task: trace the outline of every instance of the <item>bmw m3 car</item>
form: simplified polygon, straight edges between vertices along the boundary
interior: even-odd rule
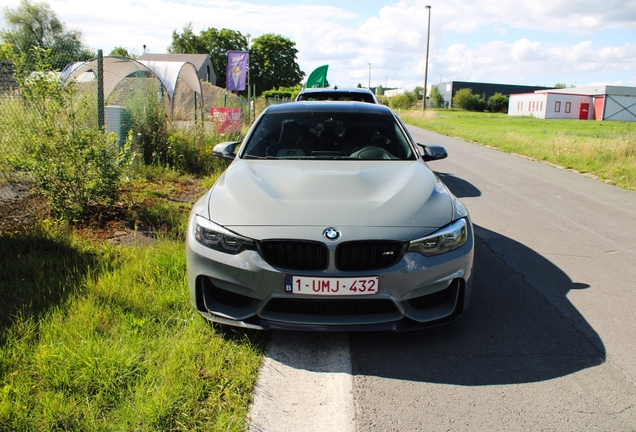
[[[258,329],[330,330],[335,331],[378,330],[406,330],[448,323],[467,309],[471,295],[474,242],[473,229],[468,211],[428,166],[428,162],[448,156],[443,147],[415,143],[402,122],[389,107],[361,102],[293,102],[269,107],[259,116],[242,142],[221,143],[214,148],[215,155],[233,160],[211,189],[192,207],[186,241],[188,283],[192,304],[201,315],[216,323]]]

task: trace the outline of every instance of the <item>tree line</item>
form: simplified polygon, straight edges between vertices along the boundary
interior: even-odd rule
[[[197,35],[192,28],[192,23],[187,23],[180,32],[175,29],[172,34],[172,42],[166,51],[176,54],[208,54],[214,66],[217,78],[217,86],[226,87],[227,52],[231,50],[246,51],[250,53],[249,68],[250,84],[256,86],[256,95],[261,95],[264,91],[281,87],[292,87],[301,84],[305,74],[301,71],[297,61],[298,52],[293,41],[281,35],[269,33],[254,38],[248,46],[248,36],[234,30],[210,28],[203,30]],[[78,61],[85,61],[95,57],[95,51],[84,46],[82,33],[78,30],[68,29],[47,3],[35,3],[30,0],[22,0],[16,8],[4,8],[5,19],[9,29],[0,31],[0,59],[10,59],[12,55],[24,55],[27,59],[34,48],[51,50],[51,66],[57,70],[61,70],[68,64]],[[125,57],[136,59],[137,55],[122,47],[115,47],[108,55]]]

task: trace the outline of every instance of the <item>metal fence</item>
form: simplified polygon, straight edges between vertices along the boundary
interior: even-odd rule
[[[238,107],[242,110],[241,120],[242,126],[249,125],[265,106],[259,102],[252,102],[206,82],[202,82],[202,98],[196,95],[185,83],[177,82],[173,99],[169,101],[156,77],[150,76],[145,72],[139,72],[125,77],[105,99],[105,125],[107,132],[113,132],[123,141],[131,128],[135,139],[153,133],[154,129],[136,130],[137,124],[132,117],[147,114],[147,106],[140,106],[140,100],[147,98],[158,100],[166,106],[165,116],[157,116],[159,122],[165,123],[166,133],[162,139],[167,139],[168,128],[179,123],[178,127],[188,126],[196,121],[206,123],[207,129],[213,131],[211,107]],[[34,193],[35,184],[24,164],[25,134],[29,128],[24,125],[30,115],[31,106],[16,78],[14,63],[3,59],[0,63],[0,233],[20,231],[48,214],[46,200]],[[97,81],[84,75],[73,83],[77,91],[92,96],[84,99],[90,101],[84,106],[98,128]],[[36,72],[56,80],[64,80],[61,70],[65,61],[73,61],[72,52],[49,52],[60,67]],[[89,49],[83,49],[80,60],[86,61],[97,54]],[[36,62],[29,59],[32,67]]]

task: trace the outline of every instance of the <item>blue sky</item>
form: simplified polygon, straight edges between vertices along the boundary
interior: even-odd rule
[[[428,16],[425,5],[431,5],[431,28],[428,83],[451,80],[492,82],[550,86],[559,83],[581,86],[601,83],[636,86],[636,0],[628,0],[426,0],[306,1],[302,3],[280,0],[110,0],[49,0],[48,5],[68,27],[81,30],[87,45],[103,49],[106,54],[117,45],[140,54],[145,43],[151,52],[165,52],[174,30],[180,31],[191,21],[195,33],[208,28],[229,28],[256,37],[265,33],[281,34],[296,42],[300,67],[307,74],[320,65],[329,64],[329,82],[341,86],[367,85],[371,68],[371,85],[410,88],[423,84]],[[0,0],[0,6],[15,8],[20,0]]]

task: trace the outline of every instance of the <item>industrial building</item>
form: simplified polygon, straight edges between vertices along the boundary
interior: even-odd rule
[[[444,98],[444,108],[453,108],[453,98],[458,90],[467,88],[471,90],[473,94],[482,96],[485,95],[485,101],[496,93],[500,93],[507,96],[519,93],[529,93],[534,91],[551,89],[553,87],[531,86],[523,85],[503,84],[472,82],[456,81],[442,82],[436,86],[441,94]]]
[[[564,119],[630,121],[636,121],[636,87],[602,85],[575,88],[540,90],[532,93],[510,94],[508,115],[512,116],[530,116],[546,119]]]

